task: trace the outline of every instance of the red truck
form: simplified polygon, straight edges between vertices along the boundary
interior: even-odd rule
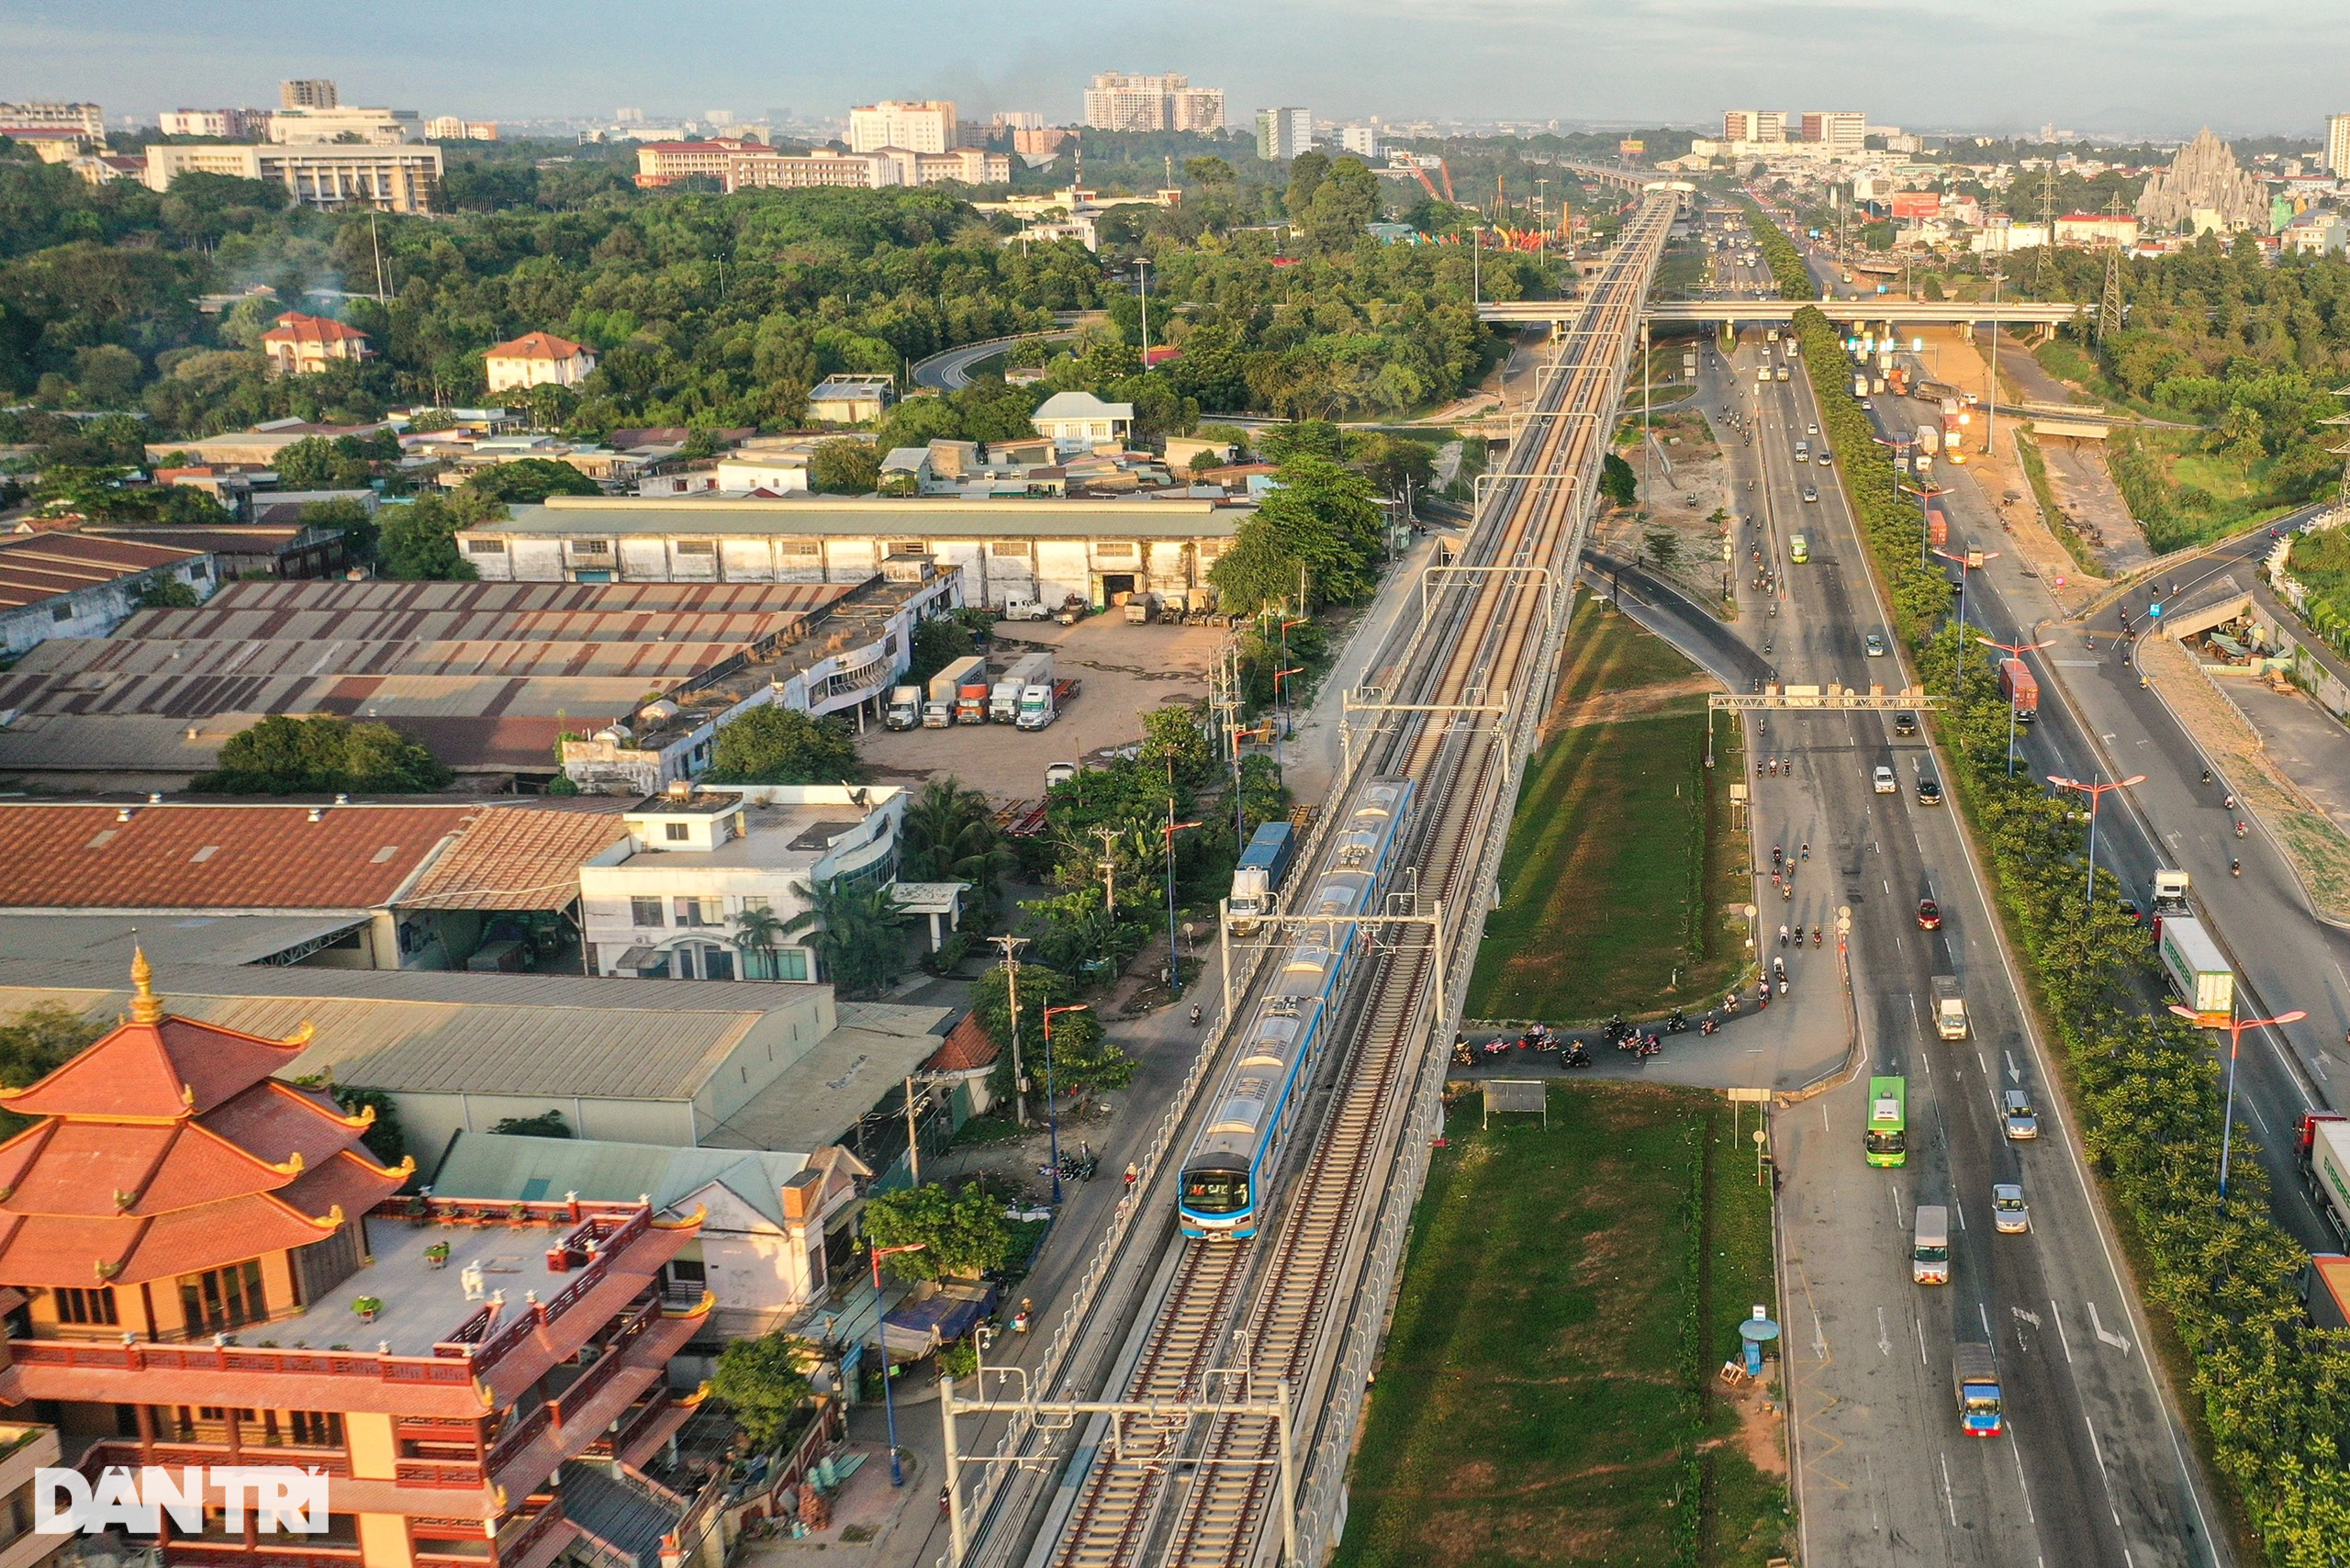
[[[1949,529],[1946,516],[1940,507],[1929,504],[1925,514],[1927,537],[1930,544],[1938,548],[1946,546],[1949,541]]]
[[[1999,667],[1999,689],[2002,697],[2010,702],[2017,722],[2028,722],[2035,719],[2040,694],[2036,680],[2020,658],[2009,657],[2002,661]]]

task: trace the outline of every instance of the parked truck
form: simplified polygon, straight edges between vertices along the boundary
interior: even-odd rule
[[[1021,692],[1016,726],[1023,730],[1040,730],[1048,726],[1057,719],[1059,710],[1077,695],[1082,683],[1077,678],[1061,678],[1025,686]]]
[[[1008,598],[1000,617],[1006,622],[1044,622],[1052,619],[1052,611],[1040,600],[1032,597],[1014,595]]]
[[[1014,723],[1018,717],[1021,695],[1028,687],[1051,682],[1055,656],[1050,650],[1040,650],[1024,655],[1013,662],[994,683],[990,694],[989,718],[993,722]]]
[[[1236,868],[1229,903],[1233,931],[1245,935],[1255,930],[1259,917],[1270,910],[1283,882],[1294,851],[1297,833],[1287,821],[1264,823],[1257,830]]]
[[[960,692],[964,685],[972,679],[984,680],[985,666],[982,656],[973,655],[956,660],[932,678],[920,721],[923,728],[944,728],[954,722]]]
[[[1958,1342],[1953,1349],[1953,1372],[1956,1401],[1964,1431],[1971,1437],[1988,1438],[1999,1435],[2004,1430],[1999,1381],[1995,1354],[1988,1344]]]
[[[2161,961],[2182,1002],[2199,1013],[2232,1017],[2233,1002],[2233,976],[2217,946],[2197,919],[2190,915],[2171,915],[2161,923],[2158,947]]]
[[[1944,974],[1931,977],[1930,984],[1935,1025],[1939,1037],[1947,1040],[1963,1040],[1968,1036],[1968,1021],[1963,991],[1956,976]]]
[[[1125,604],[1125,618],[1129,624],[1148,624],[1156,619],[1159,598],[1153,592],[1138,590],[1130,595]]]
[[[921,725],[924,693],[923,687],[912,685],[900,685],[892,689],[884,719],[884,728],[894,731],[914,729]]]
[[[2312,1112],[2303,1114],[2299,1125],[2297,1158],[2311,1201],[2346,1247],[2350,1245],[2350,1120],[2335,1113]]]
[[[991,687],[986,677],[987,672],[983,666],[966,678],[958,687],[954,710],[954,722],[959,725],[977,725],[986,723],[991,695]]]
[[[2020,658],[2009,657],[2001,661],[1999,667],[1999,689],[2001,696],[2009,702],[2014,720],[2019,722],[2030,722],[2035,720],[2040,694],[2036,680]]]

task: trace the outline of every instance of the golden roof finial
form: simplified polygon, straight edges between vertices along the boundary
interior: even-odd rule
[[[165,1017],[162,1001],[153,992],[151,967],[143,953],[143,948],[135,946],[131,977],[135,991],[130,1015],[133,1022],[147,1025],[158,1024]]]

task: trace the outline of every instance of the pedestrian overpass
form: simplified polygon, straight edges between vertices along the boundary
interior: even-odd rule
[[[2069,302],[2017,302],[1891,300],[1879,298],[1807,300],[1711,300],[1649,301],[1642,314],[1649,322],[1735,325],[1786,323],[1796,309],[1809,305],[1833,321],[1849,325],[2029,324],[2049,329],[2071,321],[2087,308]],[[1547,325],[1561,330],[1572,327],[1583,315],[1583,302],[1576,299],[1482,302],[1477,308],[1480,319],[1494,325]]]

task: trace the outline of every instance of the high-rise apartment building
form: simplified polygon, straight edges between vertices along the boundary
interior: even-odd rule
[[[1192,87],[1185,73],[1174,73],[1152,75],[1112,72],[1098,74],[1084,95],[1084,124],[1092,128],[1126,131],[1219,131],[1225,127],[1225,102],[1222,89]]]
[[[1345,151],[1367,159],[1375,159],[1382,153],[1379,128],[1376,124],[1346,126],[1338,130],[1338,144]]]
[[[957,141],[956,106],[950,101],[887,101],[850,109],[849,146],[854,152],[869,152],[892,147],[916,152],[942,153],[954,148]]]
[[[1748,110],[1725,110],[1723,120],[1723,140],[1734,142],[1778,142],[1785,140],[1786,118],[1785,111]]]
[[[2325,147],[2325,168],[2337,176],[2350,176],[2350,114],[2328,116],[2326,126]]]
[[[1257,116],[1258,157],[1266,162],[1287,161],[1308,150],[1313,145],[1313,120],[1310,111],[1304,107],[1287,106],[1259,110]]]
[[[1867,126],[1865,114],[1858,111],[1807,111],[1801,116],[1800,128],[1801,140],[1819,143],[1858,151],[1864,146]]]
[[[300,79],[281,81],[281,109],[331,109],[340,106],[339,90],[335,81],[325,79]]]
[[[104,138],[103,114],[98,105],[91,103],[29,102],[26,103],[0,103],[0,132],[16,129],[73,130],[93,139]]]

